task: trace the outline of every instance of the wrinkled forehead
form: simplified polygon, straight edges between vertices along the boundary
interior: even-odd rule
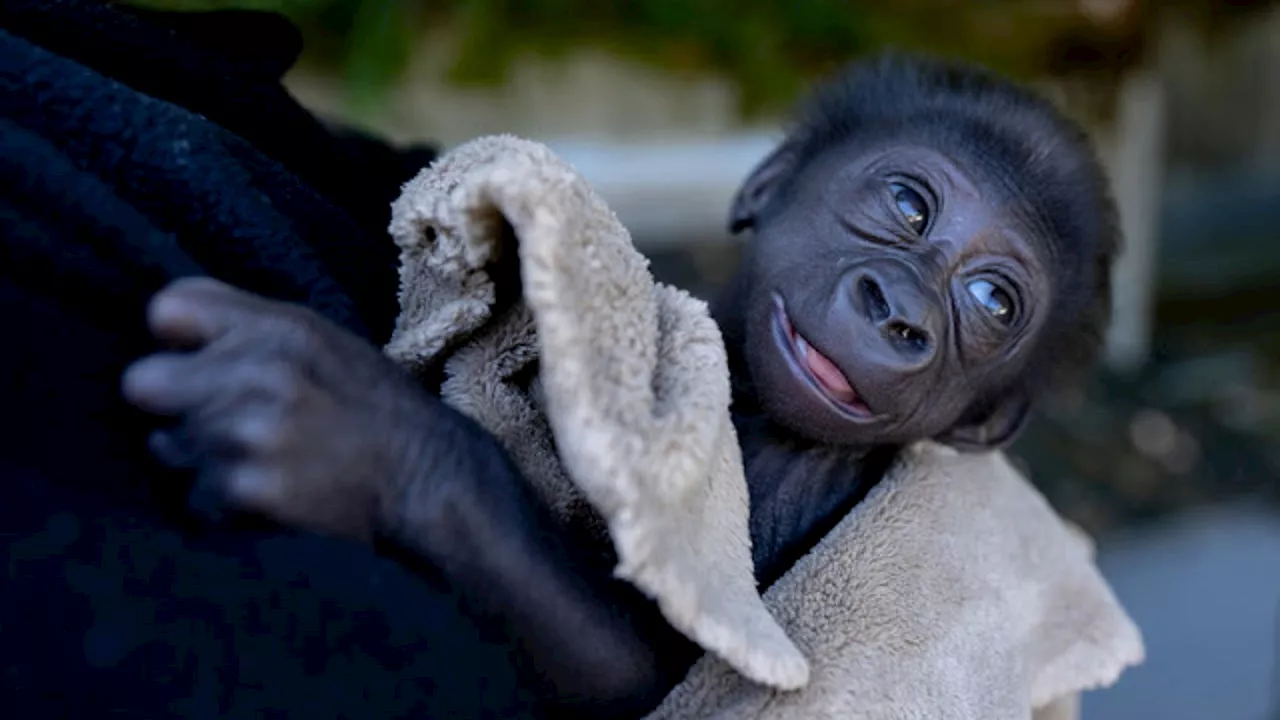
[[[861,133],[808,156],[796,179],[798,191],[839,192],[842,183],[874,174],[889,177],[895,174],[905,175],[927,185],[947,210],[957,211],[963,203],[966,214],[980,213],[994,231],[989,241],[1041,268],[1056,264],[1057,255],[1050,228],[1042,219],[1049,208],[1037,206],[1041,201],[1030,178],[1020,176],[1019,167],[993,148],[988,154],[971,144],[949,142],[933,133],[920,133],[917,137],[899,128],[894,131]]]

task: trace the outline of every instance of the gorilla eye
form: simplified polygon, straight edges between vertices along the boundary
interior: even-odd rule
[[[890,184],[890,188],[894,195],[894,199],[897,207],[912,230],[918,234],[922,233],[927,224],[929,208],[926,202],[920,193],[905,185],[896,182]]]
[[[978,279],[969,283],[967,287],[971,295],[995,318],[1005,324],[1009,324],[1012,320],[1014,313],[1014,301],[1008,292],[988,280]]]

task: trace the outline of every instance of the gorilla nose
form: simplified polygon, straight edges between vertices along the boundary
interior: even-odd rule
[[[879,330],[881,336],[893,351],[898,362],[911,366],[925,366],[931,361],[936,349],[935,313],[933,305],[922,291],[917,280],[904,273],[861,272],[856,278],[856,296],[861,311],[868,321]]]

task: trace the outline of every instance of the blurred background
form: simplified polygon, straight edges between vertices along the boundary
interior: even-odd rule
[[[809,83],[840,64],[886,45],[971,58],[1038,86],[1090,129],[1114,181],[1128,246],[1116,274],[1116,307],[1105,366],[1086,391],[1054,399],[1012,454],[1058,510],[1097,537],[1101,566],[1146,635],[1149,659],[1113,688],[1087,695],[1084,717],[1245,720],[1280,719],[1280,293],[1272,288],[1280,278],[1280,3],[1197,0],[854,1],[826,0],[237,0],[145,0],[142,4],[195,9],[245,7],[283,11],[303,28],[307,50],[286,81],[294,94],[321,115],[407,143],[425,141],[448,147],[480,134],[510,132],[546,142],[576,165],[612,204],[662,278],[703,295],[713,292],[734,267],[739,247],[723,229],[734,187],[777,139],[787,108]]]

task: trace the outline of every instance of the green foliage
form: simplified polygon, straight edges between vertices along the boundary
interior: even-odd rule
[[[149,6],[196,10],[232,7],[277,10],[296,20],[306,35],[309,55],[339,63],[346,73],[357,104],[370,106],[403,68],[413,43],[425,38],[428,28],[448,27],[461,41],[450,72],[450,80],[468,85],[500,82],[514,61],[530,54],[554,56],[587,45],[672,71],[718,72],[736,81],[741,90],[742,110],[747,114],[789,102],[808,79],[856,55],[886,44],[972,57],[1013,75],[1032,76],[1050,63],[1050,47],[1056,35],[1081,23],[1079,16],[1061,9],[1073,4],[982,0],[961,3],[936,0],[655,0],[339,0],[131,0]]]

